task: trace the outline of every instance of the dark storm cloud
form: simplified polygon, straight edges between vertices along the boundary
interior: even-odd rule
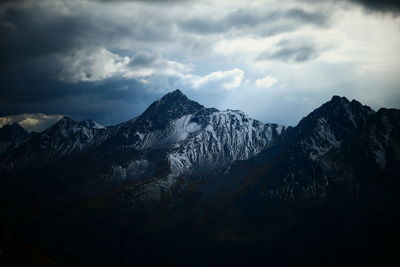
[[[257,45],[263,37],[282,34],[279,38],[287,38],[284,33],[295,32],[294,36],[303,29],[322,32],[315,40],[285,40],[260,55],[258,60],[272,60],[297,63],[309,61],[316,58],[323,52],[317,44],[323,44],[324,30],[334,26],[334,16],[330,15],[343,6],[334,4],[329,11],[325,6],[327,0],[319,7],[309,0],[297,1],[270,1],[265,5],[256,4],[259,8],[253,8],[253,2],[214,1],[160,0],[73,0],[44,1],[36,0],[0,1],[0,117],[8,115],[40,113],[51,114],[66,114],[78,119],[92,118],[107,124],[114,123],[129,119],[143,111],[146,106],[166,92],[178,88],[186,90],[204,104],[218,105],[227,96],[225,91],[216,96],[213,86],[209,88],[210,95],[202,89],[193,90],[193,81],[236,68],[244,69],[247,82],[241,84],[250,88],[260,73],[256,65],[249,67],[240,58],[254,59],[260,51]],[[239,43],[242,37],[252,39],[248,46],[257,43],[253,53],[245,49],[233,49],[228,56],[214,49],[220,40],[228,45],[219,47],[229,52],[229,41]],[[362,2],[372,10],[390,10],[388,1],[373,3],[368,1],[346,0],[354,2]],[[275,74],[283,84],[287,76]],[[256,106],[261,110],[268,105],[264,103]],[[237,107],[230,102],[225,108]],[[241,90],[230,90],[232,94]],[[281,64],[287,67],[291,64]]]
[[[34,10],[22,7],[7,7],[0,15],[0,39],[1,61],[3,64],[21,57],[29,57],[52,53],[61,52],[71,48],[76,41],[78,29],[87,28],[87,26],[80,16],[58,17],[54,17],[45,10],[38,8]]]
[[[79,2],[6,1],[0,3],[0,83],[2,88],[0,92],[0,116],[37,113],[54,114],[67,114],[77,118],[93,118],[106,123],[112,123],[131,118],[141,112],[156,96],[142,84],[132,79],[123,79],[117,74],[111,77],[92,82],[80,82],[72,83],[59,80],[67,70],[67,80],[71,70],[82,71],[86,69],[88,74],[92,70],[90,64],[97,63],[90,51],[95,52],[100,48],[133,40],[143,42],[154,42],[167,41],[171,38],[170,23],[165,22],[160,23],[161,17],[148,20],[148,16],[144,13],[123,17],[112,12],[94,12],[86,6],[81,7]],[[151,57],[156,55],[142,53],[135,56],[131,64],[151,64]],[[81,55],[82,61],[73,61]],[[101,8],[97,4],[94,8]],[[99,62],[100,65],[108,62]],[[88,54],[88,59],[84,58]]]
[[[0,117],[18,114],[44,113],[45,114],[67,114],[77,119],[83,119],[92,118],[108,124],[114,123],[129,119],[141,113],[147,105],[151,103],[159,95],[148,90],[141,84],[133,80],[128,82],[121,79],[109,79],[96,83],[88,83],[68,84],[60,82],[48,82],[48,80],[42,81],[38,87],[31,90],[15,85],[6,93],[2,92],[0,104]],[[18,93],[12,94],[13,89]]]
[[[287,62],[299,62],[297,63],[308,61],[317,58],[319,55],[319,50],[316,45],[308,41],[306,42],[298,40],[297,41],[286,39],[284,39],[277,44],[274,50],[270,51],[266,51],[261,54],[258,58],[258,60],[277,60]]]
[[[400,1],[396,0],[303,0],[304,2],[308,2],[312,4],[318,2],[327,2],[335,4],[342,2],[347,2],[354,3],[360,5],[369,11],[375,12],[392,13],[396,15],[400,14]]]
[[[138,2],[153,3],[160,4],[165,3],[169,4],[177,2],[175,3],[189,2],[194,0],[91,0],[94,2],[112,3],[125,2]]]
[[[328,24],[330,16],[322,11],[316,12],[310,12],[297,8],[280,11],[269,11],[267,7],[266,8],[254,9],[240,9],[232,12],[221,18],[199,17],[180,22],[180,27],[185,30],[190,32],[194,32],[202,34],[217,33],[226,32],[234,29],[245,30],[254,30],[254,27],[262,26],[276,29],[273,31],[264,31],[270,33],[276,33],[294,29],[302,26],[303,25],[312,25],[320,27],[325,26]]]
[[[29,5],[5,5],[0,13],[0,64],[6,64],[11,60],[19,58],[33,57],[55,53],[63,53],[77,48],[95,46],[106,46],[127,38],[135,39],[139,41],[148,42],[167,40],[171,38],[171,28],[169,23],[155,19],[149,21],[145,15],[129,18],[129,23],[122,18],[116,21],[114,16],[104,17],[90,10],[80,9],[76,7],[70,7],[72,12],[62,12],[62,8],[58,9],[40,5],[40,1]]]
[[[400,13],[400,1],[396,0],[347,0],[349,1],[360,4],[367,8],[367,9],[375,11]]]

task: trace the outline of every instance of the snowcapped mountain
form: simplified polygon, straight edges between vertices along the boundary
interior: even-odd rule
[[[221,111],[214,108],[208,108],[188,99],[181,91],[177,90],[166,95],[154,103],[140,116],[132,120],[117,126],[115,132],[92,153],[100,156],[87,155],[96,162],[102,162],[100,177],[108,182],[126,180],[134,181],[139,179],[138,183],[128,189],[130,196],[140,196],[141,200],[157,200],[163,195],[168,195],[172,187],[178,183],[178,178],[185,179],[189,176],[203,176],[218,170],[237,160],[243,160],[251,157],[270,146],[283,131],[284,127],[273,124],[265,124],[250,118],[242,112],[233,110]]]
[[[115,134],[109,141],[117,146],[142,151],[154,149],[162,149],[166,151],[166,158],[170,164],[171,174],[175,177],[185,174],[200,174],[220,168],[236,160],[241,160],[249,158],[271,145],[284,128],[275,124],[264,124],[250,118],[242,112],[232,110],[222,111],[212,108],[206,108],[199,104],[190,100],[180,91],[176,90],[155,102],[140,116],[131,122],[121,125]]]
[[[29,133],[17,123],[13,123],[11,124],[7,124],[0,128],[0,156],[14,149],[28,137]]]
[[[86,127],[86,128],[97,129],[104,129],[107,127],[105,126],[99,122],[95,121],[96,120],[88,119],[90,120],[86,120],[80,121],[80,124]]]
[[[289,200],[300,198],[326,197],[333,184],[349,183],[349,181],[362,180],[360,177],[374,176],[383,171],[395,175],[399,172],[400,152],[400,111],[393,109],[381,109],[376,112],[354,100],[350,101],[343,97],[334,96],[331,100],[315,110],[301,121],[296,127],[289,127],[281,137],[271,149],[263,152],[237,168],[243,168],[246,164],[262,170],[267,163],[269,168],[260,172],[259,177],[268,184],[270,196]],[[363,183],[358,181],[358,186]]]
[[[354,100],[350,102],[344,97],[335,96],[329,101],[301,120],[297,126],[285,128],[276,124],[266,124],[250,118],[242,112],[237,110],[220,111],[214,108],[207,108],[189,99],[177,89],[151,104],[139,117],[112,127],[106,127],[92,120],[78,122],[66,117],[47,130],[30,138],[16,149],[5,155],[2,161],[2,170],[17,170],[25,168],[43,168],[49,163],[68,157],[69,164],[75,164],[76,172],[87,173],[90,178],[109,185],[127,182],[126,195],[135,200],[158,200],[163,196],[170,195],[172,188],[178,185],[187,184],[190,177],[206,177],[235,163],[226,176],[234,176],[237,171],[243,174],[246,165],[252,166],[251,171],[260,167],[259,177],[268,177],[267,184],[271,184],[269,192],[271,196],[278,196],[284,199],[293,199],[297,196],[314,197],[327,196],[328,184],[338,176],[352,179],[360,174],[362,168],[374,171],[381,169],[397,171],[396,164],[399,160],[399,111],[383,109],[376,112]]]
[[[63,157],[81,153],[85,151],[91,147],[99,144],[107,137],[106,128],[99,123],[92,120],[88,121],[75,121],[69,117],[65,117],[43,132],[31,135],[28,140],[21,145],[4,156],[2,163],[2,171],[9,170],[21,170],[27,168],[39,169],[45,166],[50,162],[54,161]]]
[[[70,162],[74,160],[88,163],[78,171],[83,172],[91,165],[92,169],[90,176],[110,184],[131,181],[138,184],[130,188],[141,188],[140,195],[144,198],[157,199],[178,182],[177,178],[184,178],[190,176],[202,176],[221,169],[234,161],[247,159],[254,156],[274,143],[278,136],[284,131],[284,127],[273,124],[266,124],[250,118],[241,111],[234,110],[220,111],[214,108],[206,108],[194,101],[189,100],[181,91],[177,90],[166,95],[152,104],[139,116],[131,120],[112,127],[106,127],[94,121],[84,121],[78,122],[66,117],[45,131],[33,137],[25,144],[18,149],[7,155],[3,165],[3,170],[8,170],[28,168],[41,168],[54,161],[68,157]],[[140,194],[134,191],[134,195]]]
[[[257,121],[238,110],[220,111],[214,108],[207,108],[189,99],[177,89],[156,101],[139,116],[116,126],[105,127],[94,121],[75,121],[66,117],[44,132],[30,136],[15,149],[9,151],[1,158],[0,201],[3,213],[24,229],[29,229],[27,236],[59,258],[78,265],[133,265],[158,266],[167,262],[173,265],[192,266],[194,261],[200,266],[215,264],[219,266],[240,264],[248,265],[255,259],[263,265],[282,266],[324,266],[328,254],[334,266],[341,265],[350,254],[356,260],[354,267],[370,261],[364,255],[374,255],[389,240],[396,241],[400,217],[398,189],[400,185],[400,110],[382,108],[376,112],[354,100],[336,96],[301,120],[296,127],[286,127]]]
[[[205,119],[203,114],[199,114],[184,116],[180,120],[174,121],[175,125],[183,124],[185,131],[180,133],[184,135],[188,134],[188,137],[172,147],[168,155],[169,162],[171,163],[172,171],[177,175],[185,174],[188,171],[196,171],[200,173],[220,167],[224,166],[237,160],[245,160],[257,154],[264,149],[268,148],[274,142],[284,128],[275,124],[264,124],[258,121],[251,119],[243,113],[239,111],[226,110],[228,111],[218,111],[210,113]],[[196,123],[202,119],[205,121],[202,124]]]

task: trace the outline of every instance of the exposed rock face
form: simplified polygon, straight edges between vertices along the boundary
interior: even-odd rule
[[[400,110],[381,109],[376,112],[354,100],[350,102],[346,98],[334,96],[331,100],[323,105],[301,120],[297,126],[288,128],[271,149],[260,154],[255,159],[243,164],[257,164],[259,169],[266,164],[270,165],[267,171],[263,171],[259,174],[270,186],[271,195],[278,196],[283,199],[292,200],[298,197],[303,198],[326,197],[330,182],[339,183],[352,181],[355,191],[361,177],[373,175],[381,171],[398,174],[400,158]]]

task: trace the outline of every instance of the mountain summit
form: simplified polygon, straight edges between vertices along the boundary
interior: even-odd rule
[[[181,117],[185,115],[192,114],[205,108],[198,103],[189,99],[178,89],[167,94],[160,99],[152,103],[143,113],[137,120],[144,121],[150,121],[152,126],[152,127],[159,128],[164,126],[170,121]]]

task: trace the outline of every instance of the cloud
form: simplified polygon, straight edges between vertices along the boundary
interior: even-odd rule
[[[393,0],[383,0],[379,1],[367,0],[353,0],[353,1],[361,3],[366,6],[372,8],[380,9],[385,10],[398,10],[400,9],[400,5],[399,1]]]
[[[168,3],[168,4],[175,3],[181,3],[187,1],[193,1],[191,0],[91,0],[89,1],[98,2],[110,3],[114,4],[120,2],[138,2],[153,3],[157,4]]]
[[[320,52],[318,47],[313,43],[309,41],[296,40],[284,39],[277,43],[274,49],[269,50],[264,52],[259,55],[258,60],[277,60],[287,62],[295,62],[299,63],[309,61],[314,59],[318,57]]]
[[[129,62],[129,57],[122,57],[109,51],[102,47],[100,48],[91,48],[77,51],[63,55],[55,56],[53,60],[57,60],[61,70],[57,76],[61,81],[70,82],[91,82],[106,79],[118,74],[125,72],[126,66]]]
[[[12,60],[19,58],[34,57],[58,53],[64,53],[91,47],[118,47],[129,47],[132,41],[144,43],[170,41],[174,34],[172,33],[173,27],[172,21],[168,20],[163,16],[154,16],[153,11],[134,2],[117,3],[113,8],[106,4],[95,1],[59,1],[13,1],[0,5],[0,49],[1,53],[0,60],[1,65],[7,64]],[[135,5],[126,9],[125,5]]]
[[[130,64],[128,64],[132,67],[141,66],[146,66],[150,65],[154,63],[161,58],[160,57],[160,56],[153,52],[153,53],[148,52],[144,51],[141,51],[135,55],[130,61]]]
[[[0,117],[0,127],[2,127],[7,124],[11,124],[12,123],[12,119],[8,117]]]
[[[254,32],[263,33],[263,35],[273,35],[281,32],[290,31],[305,25],[312,25],[318,27],[326,27],[330,18],[330,14],[320,11],[315,12],[311,11],[307,11],[300,8],[293,8],[286,10],[273,10],[267,5],[254,8],[243,7],[230,12],[222,17],[211,17],[207,14],[200,16],[183,20],[178,24],[183,30],[200,34],[213,34],[237,30],[249,33]],[[259,29],[259,27],[263,27],[265,29]]]
[[[209,1],[157,0],[141,1],[58,0],[50,1],[22,0],[0,2],[0,117],[18,114],[67,114],[76,119],[92,118],[107,124],[115,124],[138,115],[153,101],[169,91],[179,88],[191,98],[205,105],[220,108],[239,108],[258,119],[291,124],[334,94],[346,95],[375,106],[400,107],[398,88],[400,60],[400,38],[398,32],[399,18],[390,14],[397,8],[389,6],[389,1],[370,1],[344,0],[337,1],[327,0],[314,1],[306,0],[251,0],[231,1],[223,0]],[[266,72],[270,78],[279,77],[280,87],[276,83],[267,87],[273,80],[265,79]],[[362,11],[360,1],[367,11],[386,12],[385,15]],[[34,125],[36,117],[26,122]],[[267,90],[250,90],[255,88],[269,88]]]
[[[395,15],[398,15],[400,11],[400,2],[396,0],[319,0],[318,2],[334,4],[337,4],[350,3],[359,5],[369,11],[376,12],[387,13],[391,13]],[[314,4],[318,1],[310,0],[303,0],[304,2],[308,2],[312,4]]]
[[[24,127],[30,127],[35,126],[41,122],[37,119],[26,117],[28,118],[26,118],[19,123]]]
[[[372,0],[345,0],[355,3],[359,4],[372,11],[385,12],[389,12],[397,14],[400,12],[400,2],[396,0],[378,0],[380,1]]]
[[[243,70],[236,68],[226,71],[217,71],[201,77],[193,77],[192,84],[195,89],[201,88],[205,88],[216,89],[220,88],[224,90],[231,90],[239,87],[242,83],[245,74]]]
[[[259,79],[258,78],[255,82],[256,87],[261,88],[266,88],[270,87],[276,83],[278,82],[277,78],[269,76],[266,76],[266,77]]]
[[[155,52],[141,51],[135,53],[132,57],[124,56],[112,52],[103,47],[95,47],[93,48],[80,50],[65,54],[52,55],[48,60],[52,62],[59,71],[53,75],[60,81],[69,83],[88,82],[92,82],[105,80],[114,77],[119,77],[123,79],[134,79],[144,84],[152,84],[152,77],[161,76],[167,76],[180,78],[184,78],[186,74],[192,71],[191,66],[167,59]]]
[[[144,51],[140,51],[132,57],[129,61],[129,63],[124,71],[123,77],[128,78],[144,79],[153,76],[158,76],[163,75],[168,76],[183,77],[187,73],[192,71],[192,68],[188,65],[183,64],[178,62],[166,59],[157,53]]]
[[[4,126],[6,124],[10,124],[16,122],[20,124],[25,129],[30,132],[34,131],[35,132],[40,132],[46,129],[64,117],[61,115],[56,115],[34,114],[20,114],[22,115],[17,115],[4,117],[0,117],[0,127]]]

